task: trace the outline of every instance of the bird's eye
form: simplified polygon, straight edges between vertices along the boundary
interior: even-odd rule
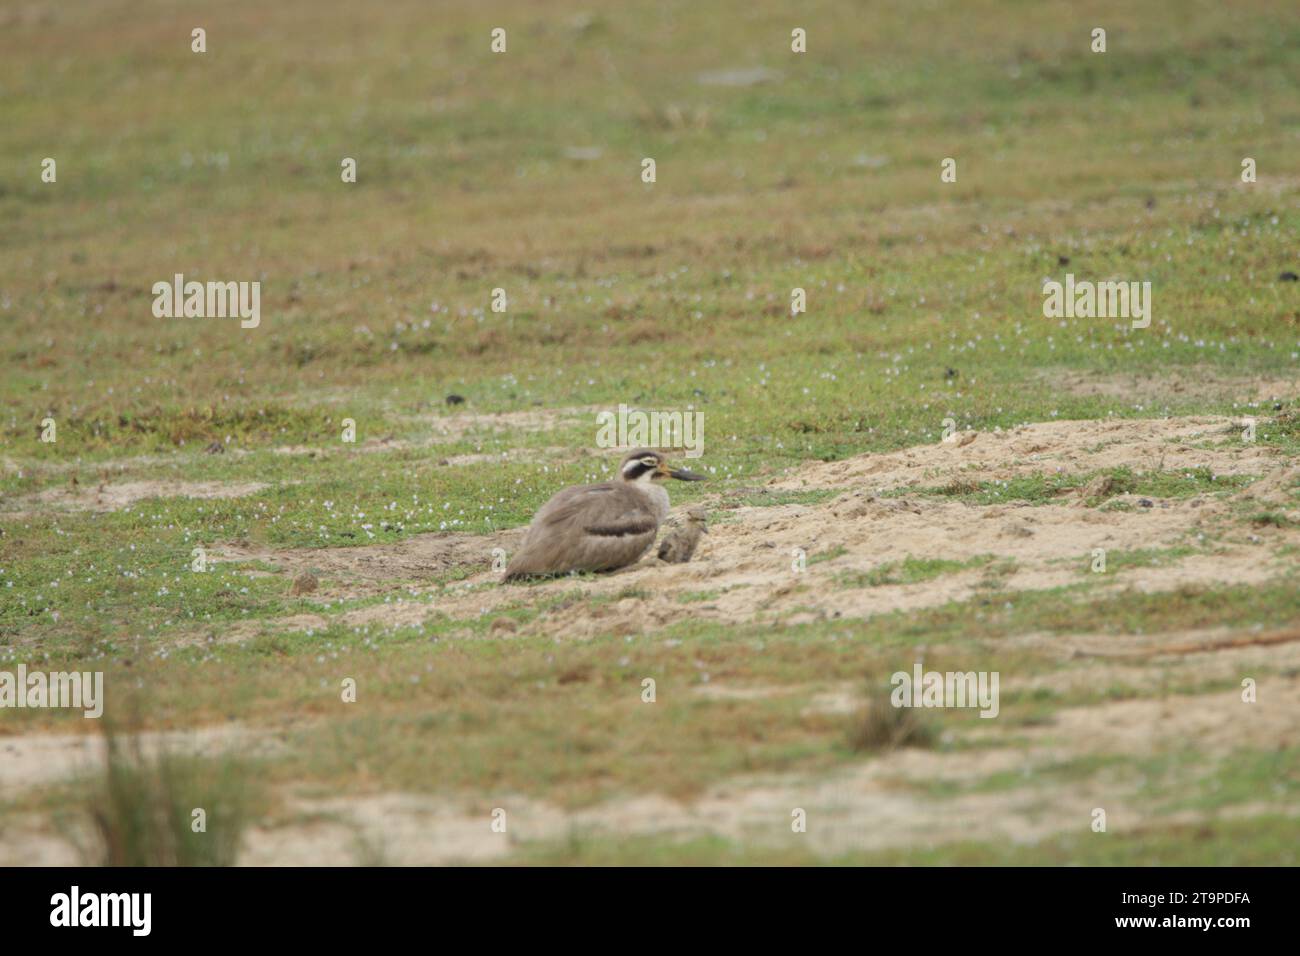
[[[657,464],[657,460],[648,457],[641,459],[641,463],[647,467],[655,467]]]

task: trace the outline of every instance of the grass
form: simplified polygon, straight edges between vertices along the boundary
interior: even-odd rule
[[[193,548],[314,549],[401,545],[425,534],[488,534],[522,525],[560,485],[610,478],[615,456],[595,447],[597,411],[629,406],[704,412],[706,483],[673,488],[675,506],[717,495],[722,526],[741,508],[823,507],[852,487],[765,488],[803,464],[938,442],[948,420],[985,432],[1034,422],[1214,414],[1258,418],[1257,442],[1289,460],[1300,453],[1294,388],[1300,353],[1294,286],[1276,280],[1295,264],[1294,54],[1300,23],[1293,6],[1257,0],[1235,8],[1160,0],[1112,14],[1110,53],[1086,53],[1095,13],[1060,0],[1013,11],[987,0],[917,12],[896,4],[855,20],[827,1],[800,7],[811,52],[789,54],[789,11],[779,3],[665,4],[595,11],[565,1],[540,9],[521,0],[439,13],[405,0],[362,15],[341,0],[227,3],[209,14],[210,53],[189,53],[190,14],[174,5],[107,0],[75,15],[50,2],[0,29],[0,84],[7,106],[0,187],[0,665],[103,668],[109,687],[141,684],[152,693],[142,730],[305,721],[257,775],[279,791],[525,794],[570,808],[652,791],[686,800],[748,773],[827,775],[889,752],[846,740],[844,718],[812,707],[818,693],[923,648],[964,651],[952,666],[1045,675],[1064,665],[1035,641],[1078,633],[1129,636],[1212,627],[1291,627],[1300,619],[1294,588],[1283,582],[1110,591],[1097,579],[849,620],[711,620],[706,612],[725,590],[704,579],[669,597],[702,613],[662,627],[649,615],[629,635],[601,622],[586,639],[532,630],[580,607],[599,623],[623,602],[651,604],[656,595],[630,585],[599,600],[532,587],[489,615],[433,614],[419,625],[349,623],[343,615],[402,599],[439,605],[474,567],[398,571],[364,596],[293,598],[285,578],[256,560],[189,571]],[[1021,849],[982,842],[845,857],[844,862],[1071,862],[1285,860],[1291,821],[1264,816],[1200,830],[1158,824],[1123,841],[1064,837]],[[102,836],[117,860],[229,862],[230,844],[190,844],[177,809],[234,784],[212,763],[141,764],[126,743],[104,778]],[[1248,478],[1149,463],[1127,469],[929,484],[905,493],[977,504],[1075,502],[1111,508],[1240,492]],[[1042,317],[1042,280],[1064,275],[1151,280],[1156,295],[1153,325]],[[813,856],[717,840],[617,844],[580,836],[572,847],[525,848],[524,861],[752,862]],[[150,286],[180,270],[189,278],[262,281],[262,325],[152,317]],[[838,578],[846,589],[923,583],[979,567],[995,583],[1009,561],[909,558]],[[1003,739],[1142,682],[1115,681],[1091,692],[1006,699]],[[1234,502],[1237,519],[1288,554],[1294,508]],[[126,482],[157,482],[155,493],[114,512],[78,510],[72,500]],[[15,710],[0,716],[5,735],[82,729],[63,711]],[[1108,571],[1178,561],[1186,547],[1110,550]],[[244,497],[196,499],[166,490],[191,481],[265,484]],[[717,86],[701,75],[759,65],[780,78],[750,86]],[[978,748],[960,714],[933,717],[955,751]],[[1163,813],[1181,794],[1173,775],[1156,779],[1146,800]],[[704,685],[778,688],[772,696],[710,699]],[[510,54],[493,57],[484,39],[497,22],[510,26]],[[1258,159],[1261,180],[1248,188],[1236,178],[1241,155]],[[810,566],[847,552],[806,541]],[[357,678],[358,703],[339,701],[339,680]],[[940,183],[936,167],[956,156],[958,183]],[[643,156],[659,162],[653,187],[637,178]],[[341,157],[358,159],[357,183],[340,182]],[[790,315],[792,288],[808,291],[808,313]],[[657,678],[658,703],[639,703],[644,677]],[[42,812],[80,802],[52,788]],[[57,183],[39,181],[44,156],[58,159]],[[286,622],[307,612],[325,621],[307,632]],[[490,310],[495,287],[508,290],[508,311]],[[57,442],[39,441],[44,418],[56,420]],[[356,421],[357,443],[342,441],[342,419]],[[887,720],[862,739],[893,740]]]
[[[147,753],[140,737],[110,729],[106,731],[103,772],[85,786],[85,811],[93,825],[93,837],[83,850],[88,865],[123,866],[233,866],[251,816],[258,810],[256,791],[249,769],[229,758],[206,759],[166,752]]]
[[[971,569],[986,567],[993,563],[995,559],[993,555],[980,555],[964,561],[944,559],[908,557],[900,561],[886,563],[866,572],[840,572],[836,579],[843,587],[856,588],[918,583],[935,579],[944,575]]]
[[[1252,514],[1248,520],[1254,527],[1273,527],[1282,529],[1300,527],[1300,522],[1284,513],[1275,511],[1264,511]]]
[[[1072,492],[1082,493],[1090,506],[1098,506],[1119,495],[1139,495],[1157,499],[1179,499],[1207,493],[1222,493],[1246,487],[1253,479],[1246,475],[1217,475],[1206,466],[1182,471],[1164,470],[1137,472],[1125,465],[1111,469],[1082,473],[1041,473],[997,481],[957,480],[942,486],[898,489],[886,493],[887,498],[918,494],[950,498],[972,504],[987,505],[1005,502],[1051,503]]]
[[[1106,551],[1104,573],[1134,569],[1175,565],[1184,558],[1199,553],[1197,549],[1190,546],[1174,546],[1172,547]],[[1096,559],[1090,554],[1082,561],[1081,568],[1085,573],[1092,574]]]
[[[1300,856],[1293,849],[1300,826],[1295,817],[1282,814],[1263,814],[1246,820],[1216,819],[1194,824],[1175,823],[1096,833],[1073,833],[1050,837],[1028,845],[1002,841],[971,840],[934,847],[894,848],[871,851],[841,851],[829,857],[816,853],[796,836],[765,844],[728,839],[719,836],[681,837],[672,841],[657,837],[614,838],[597,834],[576,834],[565,841],[530,843],[523,848],[519,861],[528,865],[618,866],[632,864],[668,866],[714,865],[737,866],[781,866],[823,864],[850,866],[922,866],[945,865],[1018,866],[1126,866],[1130,867],[1295,865]],[[1280,852],[1275,841],[1280,839],[1289,845]]]
[[[888,691],[869,693],[867,702],[851,722],[849,728],[849,746],[856,752],[880,752],[905,747],[927,748],[934,746],[936,739],[935,727],[913,706],[904,707],[895,705]]]
[[[1266,750],[1243,748],[1214,763],[1206,770],[1204,757],[1193,748],[1177,753],[1169,754],[1147,764],[1146,790],[1151,797],[1160,802],[1162,812],[1173,813],[1197,812],[1202,814],[1215,813],[1230,807],[1268,805],[1280,811],[1293,805],[1300,788],[1300,752],[1292,745]]]
[[[773,490],[764,488],[756,491],[741,491],[728,496],[728,503],[741,507],[771,507],[794,504],[801,505],[814,505],[821,504],[839,495],[839,491],[835,489],[820,489],[808,491],[793,491]]]

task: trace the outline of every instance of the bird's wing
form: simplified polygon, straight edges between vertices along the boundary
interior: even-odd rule
[[[653,542],[658,528],[658,519],[643,496],[622,485],[607,483],[567,489],[559,493],[540,509],[529,529],[522,545],[507,569],[507,577],[516,574],[553,574],[571,571],[600,571],[624,566],[637,560]]]

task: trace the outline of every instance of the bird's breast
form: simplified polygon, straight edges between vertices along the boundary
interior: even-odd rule
[[[658,522],[662,523],[669,513],[670,505],[667,491],[660,485],[651,485],[641,490]]]

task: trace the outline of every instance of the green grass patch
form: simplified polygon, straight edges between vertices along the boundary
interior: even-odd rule
[[[840,586],[848,588],[862,588],[889,585],[913,584],[934,579],[944,575],[972,569],[990,567],[996,560],[993,555],[980,555],[963,561],[933,558],[906,558],[900,561],[890,562],[868,571],[845,571],[837,573],[836,580]]]
[[[956,480],[946,485],[922,488],[895,489],[885,494],[890,497],[918,494],[956,499],[970,504],[987,505],[1008,502],[1023,502],[1036,505],[1051,503],[1070,493],[1087,493],[1087,503],[1097,506],[1118,495],[1137,495],[1161,499],[1178,499],[1205,493],[1228,492],[1244,487],[1253,480],[1250,476],[1216,474],[1206,467],[1177,471],[1138,471],[1122,466],[1113,469],[1075,474],[1045,473],[1000,480],[977,482],[965,479]]]

